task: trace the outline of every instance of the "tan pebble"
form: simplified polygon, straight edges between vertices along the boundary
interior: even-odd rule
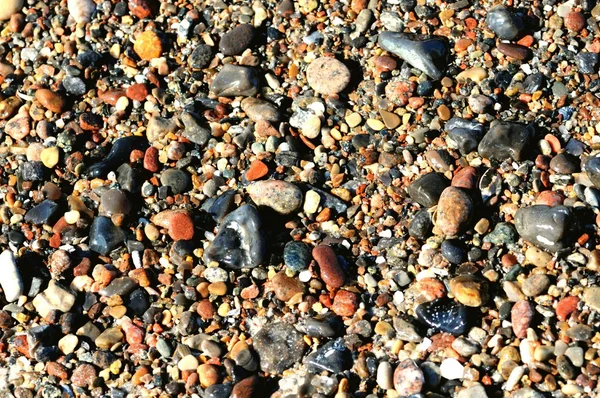
[[[353,128],[357,126],[362,122],[362,118],[359,113],[354,112],[354,113],[349,114],[345,119],[346,122],[350,128]]]
[[[50,169],[55,167],[58,163],[60,156],[60,152],[58,147],[48,147],[43,150],[40,155],[40,159],[45,166]]]
[[[394,129],[398,127],[400,125],[401,121],[400,116],[394,113],[384,110],[380,109],[379,112],[382,118],[386,128],[390,129]]]

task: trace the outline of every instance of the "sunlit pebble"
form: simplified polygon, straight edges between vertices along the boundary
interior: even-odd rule
[[[68,0],[68,9],[70,14],[76,23],[86,23],[90,22],[92,15],[96,8],[96,4],[91,0]]]

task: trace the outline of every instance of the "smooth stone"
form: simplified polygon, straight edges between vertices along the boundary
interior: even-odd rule
[[[488,300],[488,288],[486,283],[473,275],[467,275],[458,276],[450,280],[449,287],[456,300],[462,304],[471,307],[480,307]]]
[[[573,365],[569,359],[564,355],[562,355],[557,358],[556,363],[556,367],[559,375],[566,380],[570,380],[575,379],[578,373],[577,369]]]
[[[211,131],[209,127],[206,127],[199,121],[197,116],[189,112],[183,112],[180,117],[181,120],[184,125],[184,130],[182,136],[195,144],[202,146],[206,145],[211,136]]]
[[[510,9],[503,5],[499,5],[490,9],[487,14],[485,22],[488,28],[492,30],[500,39],[507,40],[511,40],[517,37],[524,26],[522,20],[517,16]]]
[[[300,272],[308,268],[309,265],[312,258],[311,255],[311,250],[307,244],[303,242],[299,241],[291,241],[285,245],[283,253],[284,263],[286,267],[296,272]]]
[[[551,283],[550,279],[547,275],[543,274],[534,274],[530,276],[523,282],[521,287],[524,294],[529,297],[536,297],[542,294],[549,287]]]
[[[600,157],[590,157],[585,164],[585,171],[587,175],[590,180],[596,187],[600,188]]]
[[[465,251],[462,246],[460,242],[455,240],[445,240],[441,246],[441,252],[443,257],[448,261],[453,264],[460,264],[465,256]]]
[[[583,294],[583,300],[585,304],[595,311],[600,312],[600,287],[596,286],[591,286],[586,288]]]
[[[25,0],[8,0],[3,2],[2,6],[0,9],[0,20],[9,20],[13,14],[20,12],[24,5]]]
[[[141,190],[141,184],[144,180],[142,172],[140,169],[131,167],[128,163],[123,163],[117,170],[118,175],[117,180],[121,189],[128,191],[132,193],[139,193]]]
[[[204,398],[229,398],[232,391],[232,386],[228,384],[215,384],[206,388]]]
[[[350,363],[350,354],[346,347],[342,338],[338,338],[325,344],[316,351],[310,354],[304,359],[304,363],[310,372],[318,373],[325,371],[335,374],[340,373],[349,368]]]
[[[402,19],[397,12],[389,11],[383,11],[380,15],[379,19],[383,25],[388,31],[397,32],[401,32],[404,28],[404,23]]]
[[[514,243],[518,240],[518,235],[513,225],[505,222],[501,222],[495,225],[494,229],[484,237],[484,242],[489,242],[498,245]]]
[[[423,175],[409,185],[407,189],[409,196],[415,201],[424,207],[428,208],[437,204],[442,193],[448,185],[447,181],[441,174],[435,173],[430,173]]]
[[[110,189],[102,194],[100,202],[103,209],[105,213],[109,216],[116,214],[122,214],[127,215],[131,210],[131,204],[126,194],[122,191],[118,189]]]
[[[506,43],[498,43],[497,48],[498,51],[508,57],[518,60],[523,61],[529,59],[531,56],[531,51],[527,47],[516,44]]]
[[[440,80],[443,76],[446,66],[449,47],[447,40],[440,36],[418,36],[410,34],[390,32],[383,32],[379,35],[378,44],[385,50],[393,53],[415,68],[418,69],[434,80]]]
[[[188,58],[188,64],[190,68],[197,70],[206,68],[210,63],[213,57],[213,50],[211,46],[204,44],[197,45]]]
[[[250,119],[256,122],[259,121],[265,121],[276,122],[280,120],[281,116],[276,106],[271,103],[270,102],[252,97],[242,99],[241,106],[242,109]]]
[[[418,394],[422,389],[425,383],[425,378],[423,372],[412,359],[405,359],[399,363],[394,372],[393,379],[394,388],[400,396],[411,396],[414,394]]]
[[[301,360],[306,347],[302,334],[297,331],[292,325],[285,323],[270,323],[262,328],[253,338],[253,346],[257,353],[260,359],[260,365],[263,372],[280,374]]]
[[[473,385],[467,388],[463,389],[458,393],[457,398],[488,398],[488,396],[485,389],[482,385],[478,384],[479,385]]]
[[[205,252],[205,262],[217,261],[221,266],[234,269],[249,268],[253,268],[261,264],[264,258],[266,249],[265,244],[265,240],[260,230],[261,222],[257,209],[251,205],[244,205],[227,215],[220,226],[216,237]]]
[[[60,284],[54,280],[50,280],[47,288],[34,299],[34,305],[42,317],[47,316],[48,311],[40,311],[39,307],[35,305],[35,300],[42,296],[44,304],[49,305],[49,309],[55,309],[65,313],[70,311],[75,302],[76,294],[66,287]]]
[[[422,209],[415,213],[411,220],[409,225],[408,230],[409,235],[415,238],[419,239],[424,240],[428,237],[431,232],[433,227],[433,223],[430,212],[426,209]]]
[[[519,234],[524,239],[543,249],[554,252],[564,249],[569,245],[571,226],[572,215],[570,209],[564,206],[556,206],[552,207],[545,205],[535,205],[528,207],[519,209],[515,215],[515,226]]]
[[[467,310],[465,306],[447,299],[436,299],[436,300],[424,303],[419,305],[416,310],[416,314],[421,321],[427,325],[440,331],[449,333],[455,335],[460,335],[465,333],[467,329]]]
[[[247,191],[253,201],[259,206],[266,206],[271,208],[281,214],[290,214],[297,211],[302,207],[303,199],[302,191],[295,185],[286,181],[276,180],[271,180],[267,181],[258,181],[253,183],[247,187]]]
[[[171,168],[164,171],[161,175],[160,180],[162,185],[169,187],[174,194],[181,194],[187,192],[190,188],[192,184],[191,178],[189,174],[181,169]]]
[[[216,198],[209,208],[208,212],[215,221],[221,222],[224,218],[232,209],[234,207],[235,191],[229,190],[224,192]]]
[[[483,136],[483,124],[473,121],[455,117],[447,121],[444,128],[448,133],[448,137],[455,142],[461,154],[465,155],[477,150],[477,147]]]
[[[517,123],[500,121],[493,121],[489,130],[478,145],[478,151],[481,156],[490,159],[501,161],[512,159],[516,161],[521,161],[525,148],[529,141],[531,134],[529,130],[525,125]]]
[[[340,266],[335,253],[333,249],[326,245],[319,245],[312,249],[312,255],[319,266],[320,275],[322,280],[330,287],[336,289],[342,287],[345,281],[345,276],[344,272]]]
[[[146,132],[146,136],[150,143],[164,139],[168,134],[176,133],[175,132],[178,128],[175,118],[166,118],[158,116],[152,116],[147,125]]]
[[[318,93],[328,95],[334,95],[344,90],[350,81],[351,77],[350,71],[343,63],[336,59],[331,57],[321,57],[311,62],[306,70],[306,76],[309,86]]]
[[[68,9],[71,16],[75,21],[77,23],[89,23],[93,14],[96,9],[96,4],[91,0],[68,0],[67,3]]]
[[[452,347],[456,352],[465,357],[469,357],[477,353],[481,350],[478,344],[464,337],[459,337],[452,342]]]
[[[125,241],[125,235],[122,229],[114,225],[111,219],[103,216],[100,216],[95,218],[91,226],[89,234],[89,249],[103,255],[107,255],[114,249]]]
[[[22,278],[13,253],[9,250],[4,250],[0,256],[0,271],[2,274],[2,278],[0,278],[0,285],[2,288],[6,301],[10,303],[15,301],[23,294],[24,286]]]
[[[95,343],[98,348],[106,350],[110,349],[114,345],[122,340],[124,335],[120,328],[116,327],[112,327],[114,328],[109,328],[104,331],[95,339]]]
[[[41,203],[28,211],[24,217],[24,221],[27,222],[38,225],[45,224],[49,224],[57,215],[59,208],[58,204],[50,200],[46,199]]]
[[[382,389],[387,390],[394,388],[393,381],[393,371],[392,367],[390,363],[386,361],[382,361],[378,366],[377,370],[377,374],[376,378],[378,386]]]
[[[253,26],[249,24],[242,24],[230,30],[221,37],[219,44],[219,50],[226,56],[238,55],[248,48],[254,39],[255,34],[255,30]]]
[[[231,64],[226,64],[214,78],[210,86],[210,91],[216,95],[223,97],[230,97],[241,96],[250,97],[256,95],[258,92],[259,81],[257,72],[253,69],[248,67],[239,66]]]
[[[521,300],[514,304],[511,310],[511,320],[513,331],[518,338],[523,338],[527,336],[527,329],[529,328],[532,321],[535,313],[535,309],[533,304],[526,300]]]
[[[560,153],[552,158],[549,164],[551,169],[558,174],[567,174],[567,175],[575,173],[579,171],[579,160],[568,154],[564,153]]]
[[[107,156],[102,160],[93,164],[89,167],[87,172],[90,178],[105,178],[109,172],[116,169],[123,163],[128,163],[131,152],[135,149],[144,150],[148,143],[146,138],[138,136],[127,136],[116,140]]]
[[[442,377],[449,380],[455,380],[462,379],[464,372],[464,368],[462,364],[458,360],[454,358],[444,358],[439,368]]]
[[[470,196],[462,189],[450,186],[446,188],[440,196],[437,208],[437,217],[435,221],[434,233],[437,228],[444,236],[456,236],[465,229],[467,225],[471,220],[474,209],[474,203]]]
[[[546,79],[544,75],[540,73],[534,73],[527,76],[523,82],[523,88],[525,93],[529,94],[533,94],[543,88],[545,84]]]
[[[401,340],[415,343],[419,343],[424,339],[419,333],[416,327],[411,323],[404,319],[397,317],[393,317],[393,326],[396,332],[396,337]]]
[[[107,297],[119,296],[123,296],[127,295],[133,291],[139,284],[132,278],[128,277],[121,277],[115,279],[111,281],[109,285],[99,291],[100,295]]]

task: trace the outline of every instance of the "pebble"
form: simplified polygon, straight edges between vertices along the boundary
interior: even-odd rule
[[[152,30],[147,30],[140,34],[136,39],[133,47],[135,52],[142,60],[146,61],[150,61],[160,57],[163,51],[163,44],[161,39],[159,35],[156,31]]]
[[[331,247],[322,245],[315,247],[312,251],[312,255],[319,266],[321,279],[330,287],[333,289],[337,289],[344,285],[345,279],[344,273],[339,264],[335,253]]]
[[[219,47],[220,52],[227,56],[238,55],[240,54],[249,47],[254,39],[255,34],[255,30],[253,26],[249,24],[242,24],[232,29],[220,38]]]
[[[328,57],[321,57],[311,62],[306,71],[306,76],[308,83],[313,90],[320,94],[327,95],[332,95],[337,94],[344,90],[350,81],[351,75],[349,69],[341,62],[334,58]]]
[[[547,290],[551,283],[550,279],[547,275],[543,274],[535,274],[530,276],[523,282],[522,286],[522,290],[525,295],[529,297],[536,297],[541,295]]]
[[[253,268],[261,264],[265,255],[265,239],[259,231],[261,224],[260,217],[256,208],[251,205],[243,205],[226,216],[220,225],[218,234],[205,252],[205,259],[207,262],[214,261],[225,267],[234,269],[249,268]]]
[[[379,363],[377,370],[377,383],[380,388],[386,390],[390,390],[394,388],[393,379],[393,374],[392,367],[390,363],[386,361],[383,361]]]
[[[60,158],[60,150],[56,147],[50,147],[44,149],[40,154],[40,159],[44,166],[51,169],[55,167],[58,163]]]
[[[263,120],[272,122],[276,122],[280,120],[281,116],[278,110],[274,105],[267,101],[266,101],[250,97],[242,100],[241,105],[242,109],[248,116],[252,120],[256,122]]]
[[[472,217],[474,205],[472,200],[468,194],[459,188],[451,187],[446,187],[440,196],[437,208],[437,218],[435,222],[436,227],[444,236],[455,236],[465,229]]]
[[[528,143],[531,135],[526,126],[517,123],[498,121],[494,121],[489,130],[478,145],[478,150],[481,156],[491,159],[502,161],[509,159],[517,161],[521,160],[523,155],[524,150]]]
[[[449,52],[449,47],[447,42],[444,38],[433,36],[425,38],[418,38],[415,36],[403,33],[389,32],[383,32],[379,35],[378,44],[385,50],[393,53],[434,80],[440,80],[446,68],[447,57]]]
[[[253,346],[257,353],[260,359],[260,366],[263,371],[269,373],[281,373],[301,360],[303,354],[306,347],[302,336],[293,326],[283,323],[272,323],[263,327],[253,338]]]
[[[469,307],[480,307],[487,301],[488,297],[487,285],[482,281],[471,275],[460,275],[450,280],[449,286],[452,293],[457,301]]]
[[[511,321],[513,330],[515,334],[518,338],[525,338],[527,334],[527,330],[530,326],[532,321],[535,314],[535,310],[533,304],[526,300],[520,300],[513,305],[511,312]]]
[[[112,222],[110,218],[100,216],[95,218],[90,228],[89,241],[89,245],[90,249],[102,255],[107,255],[114,249],[124,242],[125,238],[124,232]]]
[[[303,242],[295,241],[290,241],[285,245],[283,253],[284,262],[286,267],[296,272],[300,272],[308,268],[309,265],[312,258],[310,249],[308,245]]]
[[[0,12],[0,20],[2,21],[7,20],[11,18],[13,14],[20,12],[24,5],[24,0],[9,0],[4,3],[2,8]]]
[[[304,361],[309,371],[317,373],[325,371],[335,374],[342,373],[348,364],[348,352],[344,344],[343,339],[339,338],[323,345],[316,351],[306,356]]]
[[[443,378],[450,380],[455,380],[462,379],[464,372],[464,368],[462,364],[458,360],[454,358],[445,358],[442,362],[440,366],[440,371]]]
[[[255,203],[259,206],[266,206],[281,214],[290,214],[296,212],[301,208],[303,201],[302,191],[295,185],[285,181],[273,180],[261,181],[255,182],[247,187],[247,192]]]
[[[412,359],[405,359],[398,364],[393,374],[394,388],[400,396],[408,396],[420,393],[425,383],[424,375],[422,371]]]
[[[161,227],[166,228],[169,235],[174,241],[185,240],[191,240],[194,235],[194,223],[190,214],[185,210],[166,210],[156,214],[152,219],[152,222]]]
[[[40,89],[36,91],[35,96],[36,100],[45,108],[51,111],[51,112],[59,114],[63,112],[63,111],[66,106],[66,102],[62,96],[56,92],[48,89]]]
[[[585,304],[591,309],[595,311],[600,311],[600,287],[594,286],[590,286],[584,290],[582,298]]]
[[[258,93],[258,77],[256,71],[252,68],[234,65],[230,64],[226,64],[214,78],[210,86],[210,91],[214,93],[215,95],[223,97],[234,97],[238,96],[251,97]]]
[[[544,205],[536,205],[519,209],[515,215],[515,226],[519,234],[526,240],[544,249],[555,252],[566,247],[568,242],[567,242],[571,212],[567,207],[561,206],[552,207]]]
[[[198,44],[194,49],[188,58],[188,64],[192,69],[197,70],[203,69],[207,67],[210,63],[213,57],[213,50],[211,46],[204,44]]]
[[[507,40],[511,40],[516,38],[524,28],[522,20],[509,8],[503,5],[499,5],[490,9],[487,13],[485,21],[487,27],[493,31],[500,39]]]
[[[16,301],[23,293],[24,289],[24,285],[14,254],[9,250],[4,250],[0,255],[0,269],[2,270],[3,278],[0,278],[0,285],[2,288],[6,301],[10,303]]]
[[[409,185],[407,189],[408,193],[412,199],[421,205],[428,208],[437,204],[443,191],[447,188],[448,184],[442,175],[435,173],[429,173],[420,177]]]

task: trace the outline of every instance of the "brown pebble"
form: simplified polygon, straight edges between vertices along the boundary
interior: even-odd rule
[[[512,327],[515,334],[518,338],[524,338],[527,334],[527,330],[529,327],[533,318],[535,312],[534,307],[532,303],[526,300],[521,300],[515,303],[511,311],[511,317]]]
[[[40,104],[45,108],[55,113],[61,113],[65,107],[66,103],[63,97],[59,94],[54,91],[47,89],[40,89],[35,92],[35,97]]]
[[[340,316],[345,316],[350,317],[355,313],[358,308],[358,300],[357,296],[353,293],[345,290],[341,290],[336,293],[333,304],[331,308],[334,313]]]
[[[586,22],[585,18],[583,14],[577,11],[570,11],[564,18],[565,27],[571,31],[578,32],[582,30],[585,26]]]
[[[499,43],[497,46],[498,51],[505,55],[514,59],[522,61],[528,59],[531,53],[528,48],[520,45],[508,43]]]
[[[321,245],[314,248],[312,254],[319,266],[321,279],[330,287],[335,289],[343,286],[345,280],[345,276],[343,271],[339,265],[336,255],[332,248],[328,246]]]

